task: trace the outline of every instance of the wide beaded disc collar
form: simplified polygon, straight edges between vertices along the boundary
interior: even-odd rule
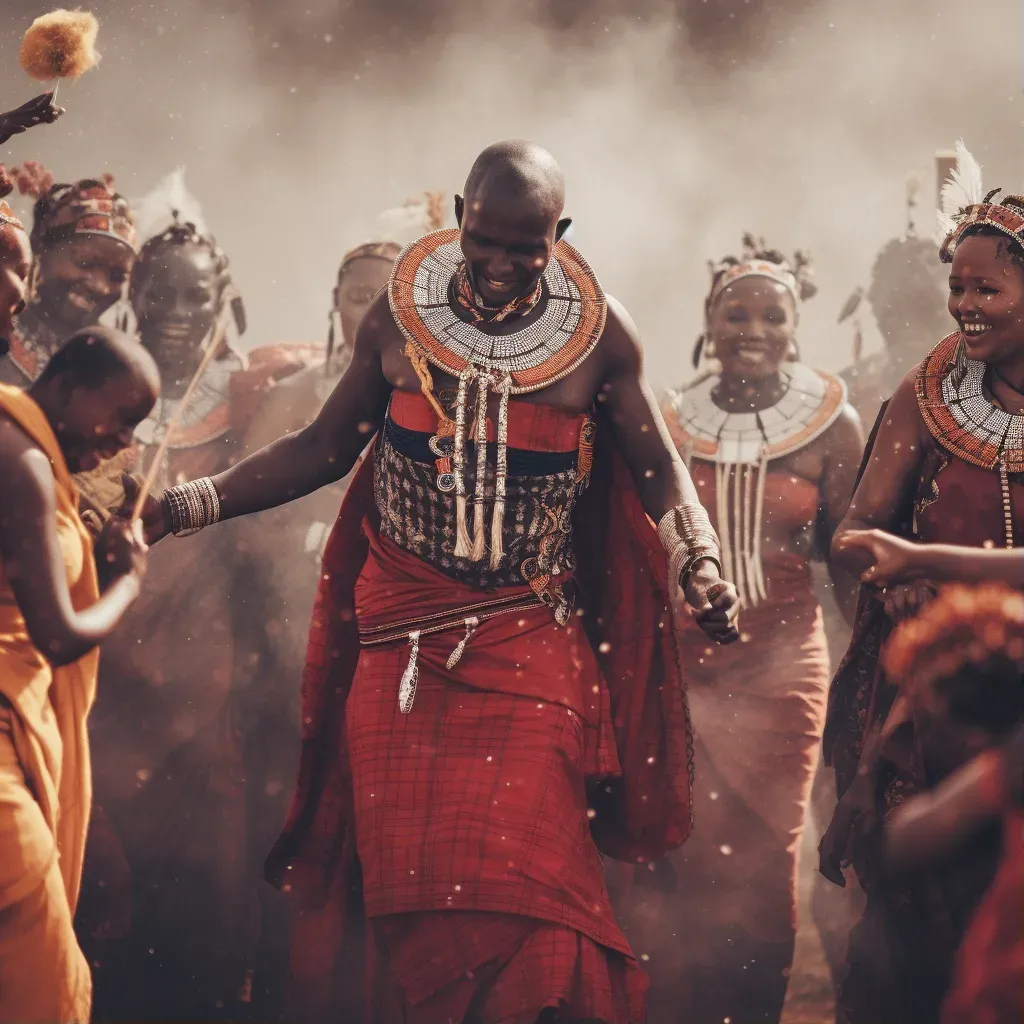
[[[983,385],[986,368],[984,363],[967,357],[961,334],[957,331],[943,339],[921,365],[916,382],[917,397],[922,417],[935,440],[951,454],[979,467],[993,469],[1002,464],[1008,473],[1024,473],[1024,415],[1013,415],[994,405],[984,392]]]
[[[396,260],[389,284],[390,309],[407,340],[435,366],[457,378],[470,366],[511,377],[511,393],[518,394],[539,390],[565,377],[586,359],[602,334],[607,314],[607,300],[591,268],[577,251],[565,241],[557,242],[543,276],[539,315],[529,317],[521,329],[502,335],[486,333],[457,314],[451,290],[456,271],[464,259],[456,228],[430,233],[405,248]]]
[[[846,400],[846,387],[840,379],[800,363],[786,363],[779,371],[786,390],[775,405],[757,412],[744,413],[726,412],[717,406],[712,397],[719,375],[708,375],[669,395],[667,412],[670,430],[678,445],[685,446],[693,457],[724,464],[755,464],[764,459],[778,459],[801,449],[823,434],[839,416]]]

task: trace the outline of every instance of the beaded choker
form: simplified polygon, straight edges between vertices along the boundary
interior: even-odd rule
[[[460,308],[466,312],[474,323],[501,323],[515,316],[522,316],[532,311],[540,300],[542,293],[542,285],[540,280],[530,294],[513,298],[510,302],[496,308],[487,307],[476,293],[470,280],[467,265],[463,262],[457,270],[453,287],[453,297]]]

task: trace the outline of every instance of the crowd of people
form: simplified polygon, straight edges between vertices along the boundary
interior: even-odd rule
[[[343,256],[330,305],[327,342],[244,348],[247,315],[227,255],[197,216],[176,207],[145,238],[110,176],[59,183],[38,163],[0,171],[0,189],[34,199],[30,229],[0,201],[0,838],[0,1022],[366,1020],[379,1024],[740,1024],[781,1021],[795,951],[797,855],[811,804],[827,806],[818,884],[862,894],[846,902],[814,899],[842,1024],[1010,1024],[1024,1013],[1022,788],[1024,780],[1024,198],[980,193],[980,173],[966,149],[946,191],[942,246],[912,235],[886,243],[866,292],[887,348],[837,376],[808,365],[800,348],[800,307],[816,293],[808,257],[788,257],[753,236],[711,268],[702,333],[679,388],[657,396],[644,375],[642,342],[630,317],[568,241],[563,175],[551,154],[516,140],[484,149],[454,202],[454,229],[429,193],[414,237],[373,238]],[[62,115],[46,95],[0,117],[0,141]],[[824,606],[812,563],[825,565],[830,593]]]

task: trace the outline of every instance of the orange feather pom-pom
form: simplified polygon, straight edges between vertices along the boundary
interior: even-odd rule
[[[32,78],[41,81],[50,81],[61,78],[77,78],[97,65],[99,58],[95,46],[99,25],[93,13],[79,10],[71,11],[59,9],[36,19],[26,32],[21,45],[19,58],[22,69]]]

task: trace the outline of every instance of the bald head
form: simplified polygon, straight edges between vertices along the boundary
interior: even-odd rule
[[[533,205],[557,219],[562,213],[565,198],[564,179],[560,166],[548,151],[527,140],[508,140],[490,145],[478,156],[469,173],[465,187],[465,200],[470,203],[493,201],[527,203]]]
[[[72,473],[91,470],[129,445],[137,425],[151,412],[160,393],[160,377],[153,359],[141,345],[122,332],[101,326],[94,326],[74,334],[54,355],[30,391],[50,421]]]
[[[160,393],[160,379],[157,367],[152,357],[142,345],[123,332],[101,325],[96,325],[73,334],[52,357],[39,379],[41,384],[59,377],[69,385],[94,390],[102,387],[114,378],[128,377],[153,393],[154,399]]]
[[[548,151],[525,140],[512,140],[488,146],[475,161],[467,179],[464,197],[456,196],[455,209],[461,232],[460,242],[477,299],[484,307],[501,308],[513,299],[532,294],[548,264],[556,242],[569,226],[569,221],[560,219],[564,204],[564,178],[557,163]]]

